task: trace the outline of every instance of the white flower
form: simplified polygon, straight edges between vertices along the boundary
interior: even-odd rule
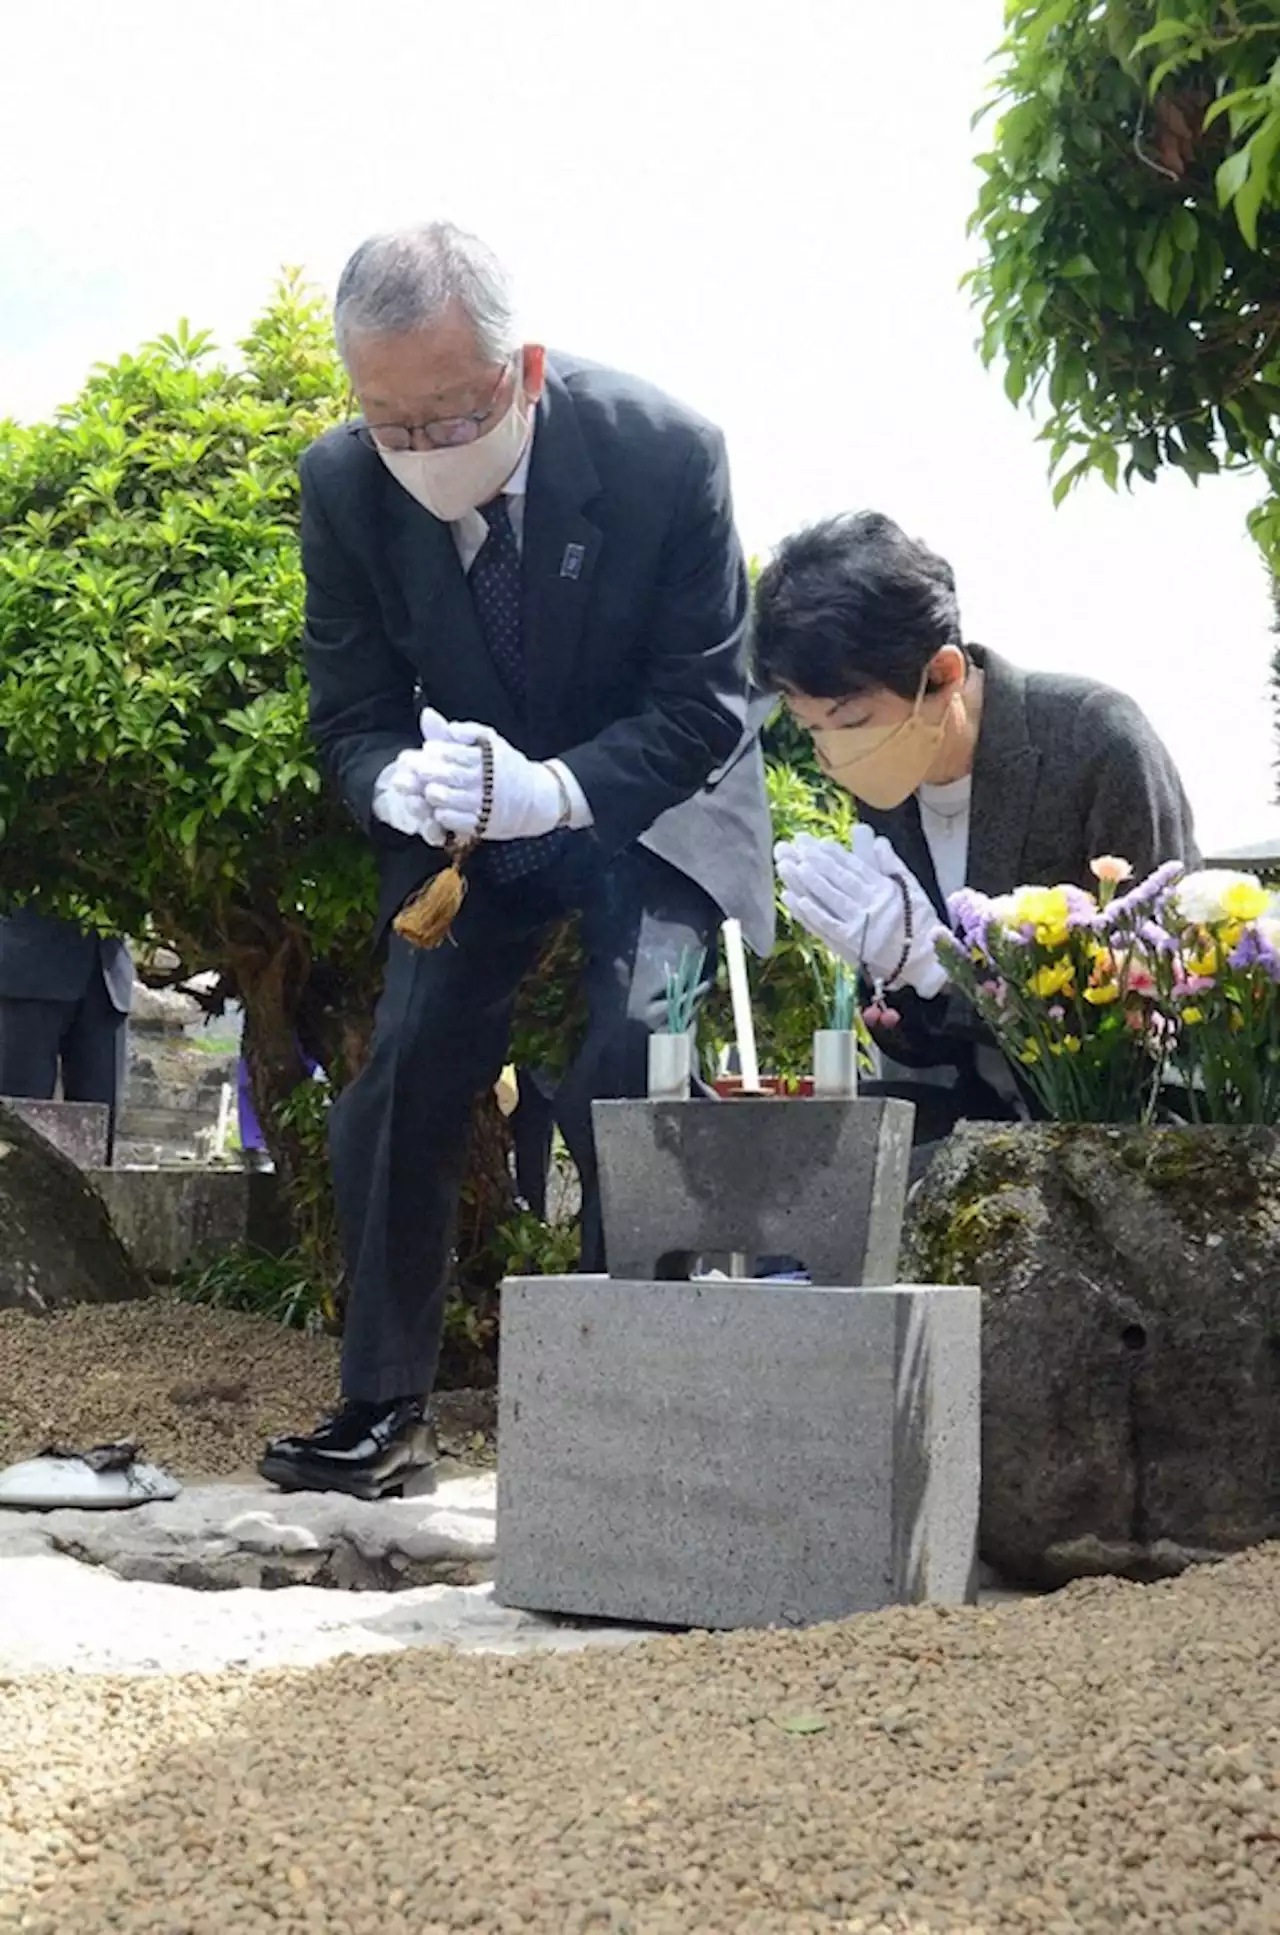
[[[1173,890],[1173,904],[1182,918],[1194,925],[1209,925],[1229,918],[1223,899],[1234,887],[1259,888],[1257,876],[1225,869],[1204,869],[1185,876]]]

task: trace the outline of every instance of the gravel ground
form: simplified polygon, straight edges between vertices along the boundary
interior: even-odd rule
[[[462,1930],[559,1935],[815,1935],[822,1930],[1061,1935],[1107,1930],[1274,1935],[1280,1918],[1280,1551],[1276,1546],[1153,1588],[1098,1581],[997,1611],[900,1610],[806,1633],[662,1638],[619,1654],[509,1662],[419,1653],[287,1673],[120,1681],[64,1675],[0,1686],[0,1929],[48,1935],[115,1930],[131,1935],[450,1935]]]
[[[307,1336],[244,1314],[154,1299],[145,1303],[99,1307],[79,1306],[48,1319],[0,1310],[0,1466],[34,1454],[52,1441],[79,1448],[116,1439],[138,1441],[148,1457],[185,1477],[233,1476],[255,1467],[267,1437],[291,1428],[308,1428],[333,1406],[338,1390],[338,1347],[334,1339]],[[492,1463],[493,1401],[488,1393],[449,1393],[438,1398],[440,1448],[451,1457]]]

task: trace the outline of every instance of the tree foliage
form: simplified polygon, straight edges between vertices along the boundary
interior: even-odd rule
[[[1174,467],[1196,480],[1226,467],[1259,465],[1273,493],[1253,518],[1254,533],[1273,566],[1280,563],[1280,465],[1273,426],[1280,406],[1280,0],[1010,0],[994,91],[994,144],[978,161],[986,176],[972,223],[983,248],[972,286],[983,313],[983,357],[1004,362],[1007,394],[1043,406],[1057,502],[1088,472],[1099,472],[1112,486]]]
[[[367,936],[371,873],[363,841],[322,787],[308,736],[300,638],[303,582],[295,537],[298,454],[338,416],[341,385],[316,301],[289,281],[246,341],[242,368],[209,363],[210,339],[185,327],[92,374],[79,398],[47,425],[0,425],[0,894],[140,934],[153,929],[178,949],[191,973],[275,944],[292,927],[319,958],[349,955]]]

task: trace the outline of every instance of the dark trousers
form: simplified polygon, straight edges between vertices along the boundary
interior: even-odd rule
[[[580,906],[589,1024],[581,1050],[557,1091],[553,1113],[583,1179],[583,1269],[605,1268],[590,1109],[592,1100],[642,1095],[647,1087],[647,1037],[663,1020],[666,977],[687,947],[712,947],[722,917],[714,902],[694,882],[638,846],[592,872],[574,841],[575,857],[502,889],[474,880],[448,943],[433,951],[418,950],[393,935],[370,1061],[332,1108],[331,1147],[335,1191],[347,1265],[348,1301],[343,1350],[343,1388],[345,1397],[373,1401],[428,1392],[435,1377],[442,1331],[447,1273],[466,1155],[472,1100],[495,1082],[505,1061],[513,1000],[551,921]]]
[[[101,974],[95,970],[80,1001],[0,998],[0,1094],[33,1099],[52,1099],[61,1072],[63,1100],[106,1104],[111,1112],[109,1137],[113,1140],[117,1110],[124,1083],[127,1047],[127,1017],[114,1007]]]

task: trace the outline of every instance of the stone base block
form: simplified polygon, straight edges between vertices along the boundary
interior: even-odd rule
[[[496,1597],[505,1605],[529,1610],[684,1627],[804,1626],[902,1602],[969,1603],[975,1598],[979,1479],[979,1296],[967,1287],[818,1288],[739,1280],[683,1282],[578,1276],[509,1280],[502,1291]]]
[[[597,1101],[593,1113],[605,1239],[611,1273],[618,1278],[687,1277],[692,1258],[720,1253],[797,1258],[815,1283],[831,1285],[892,1284],[898,1275],[898,1253],[909,1171],[914,1108],[897,1099],[801,1100],[774,1098],[730,1101]]]
[[[205,1168],[191,1165],[173,1168],[102,1169],[89,1177],[104,1200],[116,1232],[141,1270],[151,1277],[170,1279],[191,1262],[211,1258],[231,1248],[245,1245],[280,1255],[289,1245],[290,1235],[275,1175],[232,1168]]]
[[[109,1140],[109,1110],[106,1104],[0,1097],[0,1103],[22,1119],[81,1169],[102,1168],[107,1163]]]

